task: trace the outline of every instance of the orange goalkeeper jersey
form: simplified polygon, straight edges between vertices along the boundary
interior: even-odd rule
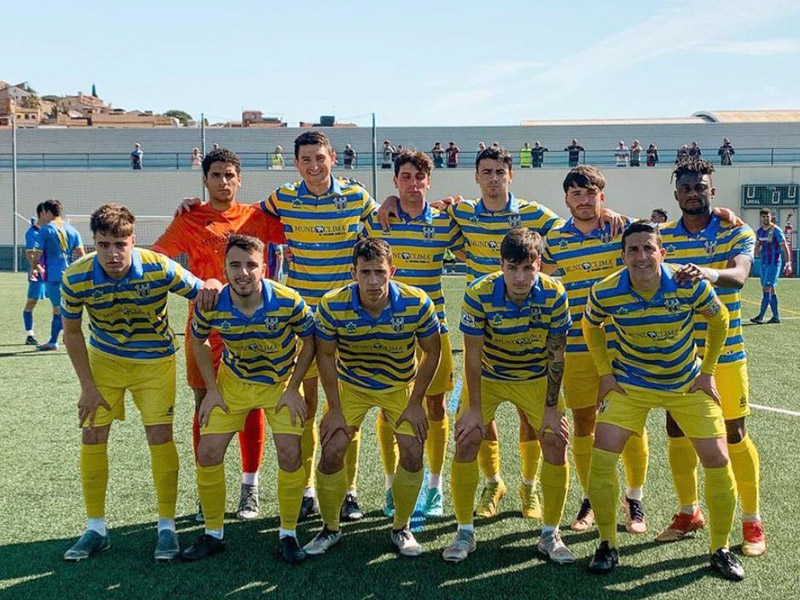
[[[286,244],[280,220],[263,212],[258,205],[235,203],[227,210],[220,212],[212,208],[210,204],[203,204],[175,217],[166,230],[153,245],[152,249],[174,258],[181,254],[187,254],[189,269],[195,276],[204,280],[214,278],[224,282],[224,258],[228,235],[235,233],[256,237],[265,243]]]

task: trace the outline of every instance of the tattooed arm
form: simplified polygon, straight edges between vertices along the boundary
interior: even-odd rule
[[[548,335],[546,343],[547,353],[547,387],[545,399],[545,407],[541,426],[538,432],[538,437],[541,441],[546,433],[554,434],[566,444],[569,440],[569,424],[564,414],[559,410],[558,403],[561,384],[564,373],[564,369],[566,338],[566,333],[555,332],[551,331]]]

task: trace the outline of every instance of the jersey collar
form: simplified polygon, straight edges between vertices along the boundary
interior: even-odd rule
[[[508,200],[505,208],[495,212],[505,212],[518,213],[520,206],[519,200],[515,197],[513,193],[509,192],[508,196]],[[476,216],[485,212],[493,212],[488,210],[485,205],[482,196],[476,204],[475,213]]]
[[[663,262],[660,267],[661,273],[660,282],[660,286],[650,303],[651,303],[664,296],[664,294],[675,293],[679,287],[673,276],[671,269]],[[632,288],[628,269],[624,268],[621,272],[617,290],[620,292],[632,295],[644,301],[644,299]]]
[[[322,196],[330,196],[341,195],[342,191],[342,188],[337,178],[336,178],[331,175],[330,178],[331,182],[329,186],[328,191]],[[298,190],[298,195],[305,196],[312,196],[317,197],[307,188],[305,180],[302,181]]]
[[[398,201],[397,208],[398,218],[403,221],[406,222],[421,220],[428,224],[431,224],[433,219],[433,214],[432,209],[429,203],[425,200],[423,212],[418,217],[412,217],[403,211]]]
[[[573,234],[583,239],[592,238],[596,238],[601,239],[610,235],[611,231],[611,227],[609,223],[607,223],[603,226],[599,228],[595,228],[591,233],[585,234],[574,225],[574,217],[570,217],[564,225],[563,230],[564,232]]]
[[[506,298],[506,288],[504,278],[501,274],[493,283],[492,300],[492,305],[496,307],[510,306],[519,311],[521,308]],[[537,303],[542,303],[543,299],[543,291],[540,274],[537,274],[530,292],[523,307],[530,304]]]
[[[390,300],[388,305],[386,306],[377,320],[370,316],[362,306],[359,297],[357,283],[350,284],[351,304],[351,308],[358,314],[368,320],[374,322],[380,321],[388,311],[390,314],[400,312],[406,307],[401,294],[399,287],[394,281],[389,281],[389,294]]]
[[[719,217],[712,212],[710,221],[704,229],[695,234],[688,231],[685,227],[682,218],[677,221],[676,232],[677,234],[689,237],[709,239],[715,239],[718,231],[719,231],[721,222]]]
[[[274,289],[270,281],[262,278],[262,304],[255,312],[252,317],[248,317],[241,312],[233,302],[231,292],[230,284],[226,284],[220,293],[215,311],[229,312],[234,313],[243,319],[249,321],[254,320],[261,314],[275,311],[278,307]]]
[[[143,267],[139,248],[133,247],[131,267],[127,275],[120,279],[113,278],[107,275],[103,269],[96,255],[93,261],[93,281],[95,284],[108,283],[120,283],[143,278]]]

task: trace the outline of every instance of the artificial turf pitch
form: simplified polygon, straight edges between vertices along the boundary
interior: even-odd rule
[[[0,515],[0,598],[244,598],[269,596],[287,598],[626,598],[800,598],[800,580],[793,507],[800,488],[800,436],[800,416],[754,408],[747,425],[762,455],[762,511],[768,538],[768,554],[756,559],[742,558],[748,578],[740,584],[723,581],[708,568],[708,532],[680,542],[661,546],[652,539],[677,509],[669,474],[662,412],[653,412],[648,422],[652,457],[644,497],[650,532],[640,537],[621,532],[621,565],[610,577],[596,577],[585,572],[596,542],[596,530],[577,535],[567,527],[579,504],[579,487],[574,473],[563,523],[563,538],[579,559],[573,566],[552,565],[536,554],[537,524],[519,518],[518,418],[508,405],[498,413],[502,452],[502,472],[509,489],[498,517],[477,522],[478,551],[463,564],[446,564],[440,556],[456,529],[447,484],[453,449],[452,437],[445,466],[445,518],[427,521],[417,536],[426,551],[419,559],[406,559],[391,552],[388,520],[382,516],[384,485],[371,412],[364,424],[359,477],[359,500],[367,515],[361,523],[345,524],[343,541],[326,555],[289,568],[277,556],[276,465],[270,439],[261,473],[261,518],[251,523],[226,520],[227,552],[196,564],[154,564],[155,502],[146,443],[137,410],[128,399],[126,422],[114,424],[109,445],[110,469],[107,510],[112,550],[79,564],[64,563],[61,556],[85,527],[77,458],[80,437],[76,406],[79,388],[66,352],[38,353],[20,343],[25,339],[20,318],[27,284],[22,274],[1,273],[0,321],[7,323],[0,331]],[[800,413],[800,343],[800,280],[782,280],[779,285],[783,324],[744,327],[749,357],[751,403]],[[185,382],[182,349],[179,362],[175,433],[181,463],[178,506],[178,531],[184,547],[203,531],[193,519],[196,497],[190,430],[193,401]],[[457,378],[460,374],[462,340],[456,326],[464,280],[456,276],[446,278],[447,307],[451,315]],[[239,452],[234,440],[226,460],[229,518],[235,510],[239,495]],[[760,297],[759,281],[751,279],[744,292],[744,320],[755,314]],[[169,303],[172,328],[181,333],[186,315],[186,300],[172,296]],[[43,301],[35,311],[36,332],[43,342],[49,331],[49,307]],[[299,525],[299,542],[308,542],[321,525],[318,519]],[[735,551],[741,541],[741,526],[737,516],[731,541]]]

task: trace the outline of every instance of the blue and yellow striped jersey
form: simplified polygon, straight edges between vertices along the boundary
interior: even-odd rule
[[[390,302],[376,320],[364,310],[360,302],[356,282],[328,293],[323,297],[316,312],[316,334],[321,340],[337,340],[337,371],[340,379],[358,387],[375,390],[392,390],[401,389],[409,385],[416,375],[415,340],[429,336],[439,331],[439,324],[434,305],[426,293],[414,287],[392,281],[390,285]]]
[[[169,326],[167,312],[167,294],[172,292],[193,300],[204,283],[178,264],[165,256],[145,249],[134,248],[131,267],[127,275],[120,279],[111,278],[104,272],[94,252],[69,265],[63,276],[61,314],[66,319],[80,319],[84,305],[90,318],[90,346],[111,355],[134,360],[156,359],[172,355],[176,349],[174,334]]]
[[[571,323],[567,295],[563,285],[557,280],[541,273],[537,277],[529,295],[523,305],[519,306],[508,299],[502,270],[473,281],[467,288],[464,295],[460,325],[461,330],[465,335],[484,336],[482,355],[482,376],[493,379],[519,381],[531,380],[547,375],[546,341],[549,334],[565,334],[570,329]]]
[[[571,218],[564,223],[553,227],[546,235],[543,255],[542,259],[543,263],[556,266],[558,270],[553,274],[561,280],[567,292],[572,322],[572,326],[568,334],[566,351],[570,353],[589,353],[581,329],[581,321],[589,292],[592,285],[617,271],[624,266],[621,253],[621,244],[622,232],[612,238],[610,225],[595,230],[587,235],[581,232]],[[608,327],[607,332],[612,333],[614,328]]]
[[[516,198],[513,194],[509,194],[509,199],[505,209],[498,211],[487,210],[482,199],[474,200],[466,200],[448,207],[448,213],[460,227],[465,241],[467,264],[467,284],[475,279],[498,270],[500,262],[500,249],[503,238],[512,228],[524,226],[545,236],[552,227],[559,223],[560,219],[552,210],[535,202]]]
[[[661,226],[662,246],[667,250],[666,260],[672,263],[681,264],[693,263],[701,267],[720,269],[726,268],[729,260],[739,255],[746,255],[753,261],[755,242],[755,234],[749,226],[736,227],[713,214],[708,226],[698,234],[691,234],[685,229],[681,219]],[[746,360],[741,318],[741,298],[740,289],[716,287],[715,291],[728,310],[730,317],[728,336],[719,360],[720,364],[734,363]],[[703,355],[707,325],[704,320],[697,318],[695,322],[696,328],[696,340],[701,356]]]
[[[322,196],[317,197],[308,190],[304,181],[287,184],[274,191],[269,198],[259,203],[263,211],[280,219],[292,256],[288,266],[287,285],[297,290],[306,302],[314,309],[325,293],[347,284],[351,279],[350,272],[353,248],[358,237],[360,225],[378,206],[362,186],[349,180],[332,177],[329,191]]]
[[[222,361],[238,378],[250,382],[273,384],[286,381],[291,374],[298,346],[297,337],[305,337],[314,334],[314,319],[308,306],[296,291],[278,283],[262,279],[262,305],[250,318],[240,312],[233,303],[229,285],[224,286],[219,296],[217,306],[211,311],[202,311],[195,305],[191,332],[197,339],[205,340],[213,329],[218,332],[224,344]]]
[[[592,286],[583,317],[590,324],[600,328],[607,320],[612,320],[616,332],[614,357],[612,361],[613,373],[618,382],[642,388],[672,391],[682,391],[693,382],[700,371],[700,362],[694,338],[694,316],[710,309],[716,305],[716,295],[711,285],[705,280],[692,284],[678,285],[672,274],[680,267],[663,263],[661,267],[661,285],[649,302],[632,288],[628,270],[624,268]]]
[[[434,209],[426,202],[424,211],[419,217],[411,218],[398,206],[398,217],[391,217],[389,229],[383,229],[377,219],[376,211],[365,221],[363,232],[366,236],[380,238],[389,243],[392,249],[393,263],[397,270],[392,279],[422,289],[433,301],[436,308],[442,333],[447,332],[444,294],[442,290],[442,280],[444,253],[446,249],[459,250],[463,248],[464,242],[460,229],[448,214]]]

